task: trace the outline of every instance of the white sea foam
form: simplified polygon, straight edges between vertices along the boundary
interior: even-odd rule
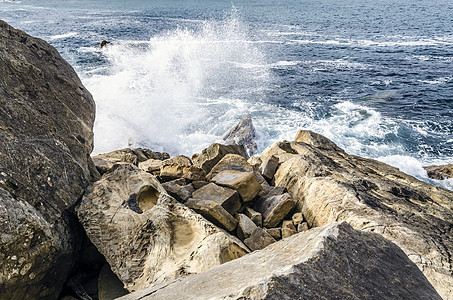
[[[79,34],[76,32],[68,32],[63,34],[50,36],[50,40],[62,39],[76,36]]]
[[[95,126],[95,154],[129,146],[146,146],[153,149],[176,153],[191,154],[202,149],[218,138],[236,121],[237,117],[252,111],[254,103],[235,96],[243,95],[246,89],[249,95],[253,90],[258,96],[268,79],[268,68],[247,68],[243,66],[267,66],[264,57],[255,44],[249,42],[246,28],[235,15],[222,21],[205,21],[195,30],[180,28],[152,38],[145,42],[116,41],[101,51],[111,65],[107,73],[103,70],[98,73],[84,73],[81,78],[92,93],[97,104],[97,116]]]

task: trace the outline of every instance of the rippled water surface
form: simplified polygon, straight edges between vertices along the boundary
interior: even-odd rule
[[[57,48],[74,67],[96,100],[95,154],[129,146],[143,146],[176,154],[193,154],[216,140],[243,115],[250,112],[259,133],[259,151],[277,140],[293,138],[298,129],[311,129],[327,136],[350,153],[378,159],[396,166],[405,171],[427,181],[422,165],[453,163],[453,2],[445,0],[433,1],[370,1],[348,0],[339,2],[330,0],[304,1],[132,1],[0,1],[0,18],[14,26],[46,40]],[[105,38],[113,44],[101,50],[97,46]],[[436,182],[452,189],[452,181]]]

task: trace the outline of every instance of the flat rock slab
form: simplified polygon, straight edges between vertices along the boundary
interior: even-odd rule
[[[377,232],[397,244],[419,267],[441,296],[447,299],[453,299],[453,231],[453,192],[421,181],[400,171],[396,168],[375,160],[349,155],[325,137],[308,131],[298,133],[297,142],[276,143],[265,150],[266,156],[273,155],[279,156],[281,164],[274,177],[276,185],[286,187],[297,203],[298,210],[302,212],[310,228],[338,221],[345,221],[357,229]]]
[[[226,170],[233,170],[245,172],[249,172],[253,173],[254,171],[253,167],[249,164],[245,158],[240,155],[234,154],[227,154],[213,167],[207,176],[206,176],[208,180],[212,180],[219,172]]]
[[[79,220],[91,241],[104,256],[114,272],[129,291],[143,289],[155,283],[207,270],[212,267],[244,255],[249,251],[240,240],[213,225],[201,216],[169,196],[156,177],[129,163],[116,166],[91,186],[76,210]]]
[[[202,200],[210,200],[215,202],[221,205],[225,209],[232,215],[233,215],[241,208],[241,204],[239,194],[235,190],[217,185],[214,183],[210,183],[197,190],[193,193],[193,198],[195,201]]]
[[[224,170],[217,174],[212,180],[215,184],[226,186],[231,188],[237,190],[243,201],[246,202],[253,200],[258,194],[262,188],[258,181],[257,177],[253,173],[237,171],[233,170]]]
[[[216,225],[229,231],[233,231],[237,226],[238,222],[229,212],[218,203],[214,201],[210,200],[200,200],[190,199],[184,204],[188,207],[200,214],[208,220]]]
[[[362,232],[355,230],[345,223],[334,223],[295,235],[275,243],[260,251],[254,252],[241,258],[214,268],[206,272],[162,284],[118,298],[122,300],[143,299],[141,300],[160,299],[184,300],[191,299],[326,299],[413,299],[440,300],[441,298],[416,266],[408,258],[401,249],[378,234]]]

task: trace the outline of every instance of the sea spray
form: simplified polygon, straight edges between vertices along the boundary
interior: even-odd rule
[[[101,50],[110,68],[106,71],[88,74],[82,79],[92,93],[97,103],[97,115],[95,127],[95,146],[94,153],[100,153],[130,146],[134,147],[141,146],[176,154],[184,153],[188,155],[205,147],[217,139],[234,123],[237,116],[248,113],[254,103],[242,97],[255,92],[258,102],[262,88],[269,80],[268,69],[243,66],[264,66],[264,56],[248,36],[246,27],[235,13],[220,21],[210,20],[201,23],[195,28],[180,28],[152,37],[147,41],[131,41],[119,40]],[[224,118],[230,118],[225,122],[218,122]]]

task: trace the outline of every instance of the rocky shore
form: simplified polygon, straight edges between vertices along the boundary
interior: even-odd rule
[[[327,138],[311,131],[300,130],[293,141],[278,141],[258,155],[255,141],[256,135],[251,116],[247,115],[224,136],[224,144],[215,143],[193,156],[174,156],[141,148],[128,148],[91,157],[95,108],[94,101],[73,70],[50,45],[0,21],[0,247],[0,299],[306,299],[453,299],[453,192],[421,181],[381,162],[350,155]],[[431,177],[451,178],[451,165],[426,167]]]

